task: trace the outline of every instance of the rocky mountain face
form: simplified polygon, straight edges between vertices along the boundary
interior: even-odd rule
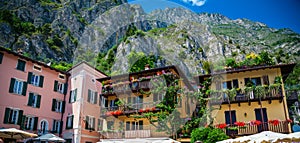
[[[146,55],[155,55],[158,59],[155,64],[158,66],[169,65],[177,65],[188,74],[198,74],[203,72],[203,63],[209,61],[213,63],[224,60],[224,58],[232,57],[238,61],[245,59],[245,55],[252,53],[259,53],[264,50],[273,55],[277,62],[294,62],[299,60],[300,50],[300,35],[288,29],[273,29],[260,22],[253,22],[246,19],[240,19],[232,20],[222,15],[205,13],[198,14],[182,8],[168,8],[164,10],[157,10],[146,14],[140,6],[126,4],[124,0],[78,0],[70,1],[58,0],[54,1],[48,0],[23,0],[20,2],[16,0],[0,0],[0,5],[2,13],[6,13],[13,14],[12,18],[16,21],[20,22],[21,26],[9,22],[10,19],[6,17],[1,18],[0,29],[0,46],[15,50],[22,48],[30,56],[40,60],[48,58],[70,62],[85,60],[93,64],[98,68],[109,74],[117,74],[127,72],[130,67],[128,57],[133,51],[138,52],[142,52]],[[18,32],[16,29],[22,29]]]
[[[70,62],[72,62],[74,48],[75,50],[79,40],[86,26],[87,26],[96,18],[101,14],[115,6],[126,2],[126,0],[0,0],[0,46],[16,51],[21,48],[26,55],[39,60],[52,59]]]

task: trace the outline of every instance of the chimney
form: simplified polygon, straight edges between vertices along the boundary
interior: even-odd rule
[[[150,68],[149,64],[146,64],[145,66],[145,70],[149,70]]]

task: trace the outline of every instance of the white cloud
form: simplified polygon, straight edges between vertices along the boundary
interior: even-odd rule
[[[205,4],[206,0],[182,0],[182,1],[187,3],[191,2],[193,6],[197,5],[195,6],[201,6]]]

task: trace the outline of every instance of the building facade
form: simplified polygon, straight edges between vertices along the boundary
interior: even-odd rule
[[[269,130],[274,132],[289,133],[291,132],[290,125],[289,123],[291,122],[289,117],[284,86],[283,82],[296,64],[281,64],[283,65],[250,67],[241,69],[235,69],[219,72],[212,74],[199,76],[198,79],[202,83],[205,79],[212,78],[212,81],[210,95],[210,99],[208,103],[208,107],[218,110],[212,110],[211,118],[215,127],[222,128],[229,136],[239,136],[253,134],[263,131]]]
[[[38,62],[26,57],[2,48],[0,50],[0,70],[1,68],[0,77],[1,82],[0,99],[1,99],[0,104],[0,128],[10,128],[12,127],[41,135],[47,133],[53,133],[57,135],[61,135],[63,128],[63,116],[65,108],[65,98],[67,93],[68,83],[68,74],[53,68],[43,63]]]

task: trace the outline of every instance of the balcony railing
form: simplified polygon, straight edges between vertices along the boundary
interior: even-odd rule
[[[107,85],[102,87],[102,94],[105,95],[116,94],[121,93],[132,92],[136,92],[141,89],[144,90],[150,90],[152,88],[152,84],[151,84],[150,80],[144,80],[142,81],[129,82],[119,83],[121,84]]]
[[[288,129],[289,123],[290,122],[284,121],[279,121],[278,125],[277,123],[276,125],[268,122],[264,122],[259,125],[254,125],[251,123],[245,123],[245,125],[243,127],[235,125],[227,125],[227,127],[222,129],[227,135],[234,136],[241,136],[255,134],[264,131],[271,131],[281,133],[289,133],[289,127]],[[217,127],[216,125],[215,127]]]
[[[155,102],[149,102],[145,103],[141,103],[131,104],[126,104],[122,106],[116,106],[101,108],[103,109],[101,113],[104,116],[109,116],[113,115],[116,116],[126,114],[142,112],[156,111],[157,109],[155,107],[157,103]],[[118,110],[118,114],[117,112]]]
[[[270,101],[276,99],[282,100],[283,98],[282,90],[282,86],[274,87],[271,88],[267,87],[261,87],[260,85],[260,87],[244,89],[239,91],[228,90],[214,91],[211,94],[210,103],[212,104],[223,103],[221,104],[236,103],[244,102],[259,101],[268,100]]]

